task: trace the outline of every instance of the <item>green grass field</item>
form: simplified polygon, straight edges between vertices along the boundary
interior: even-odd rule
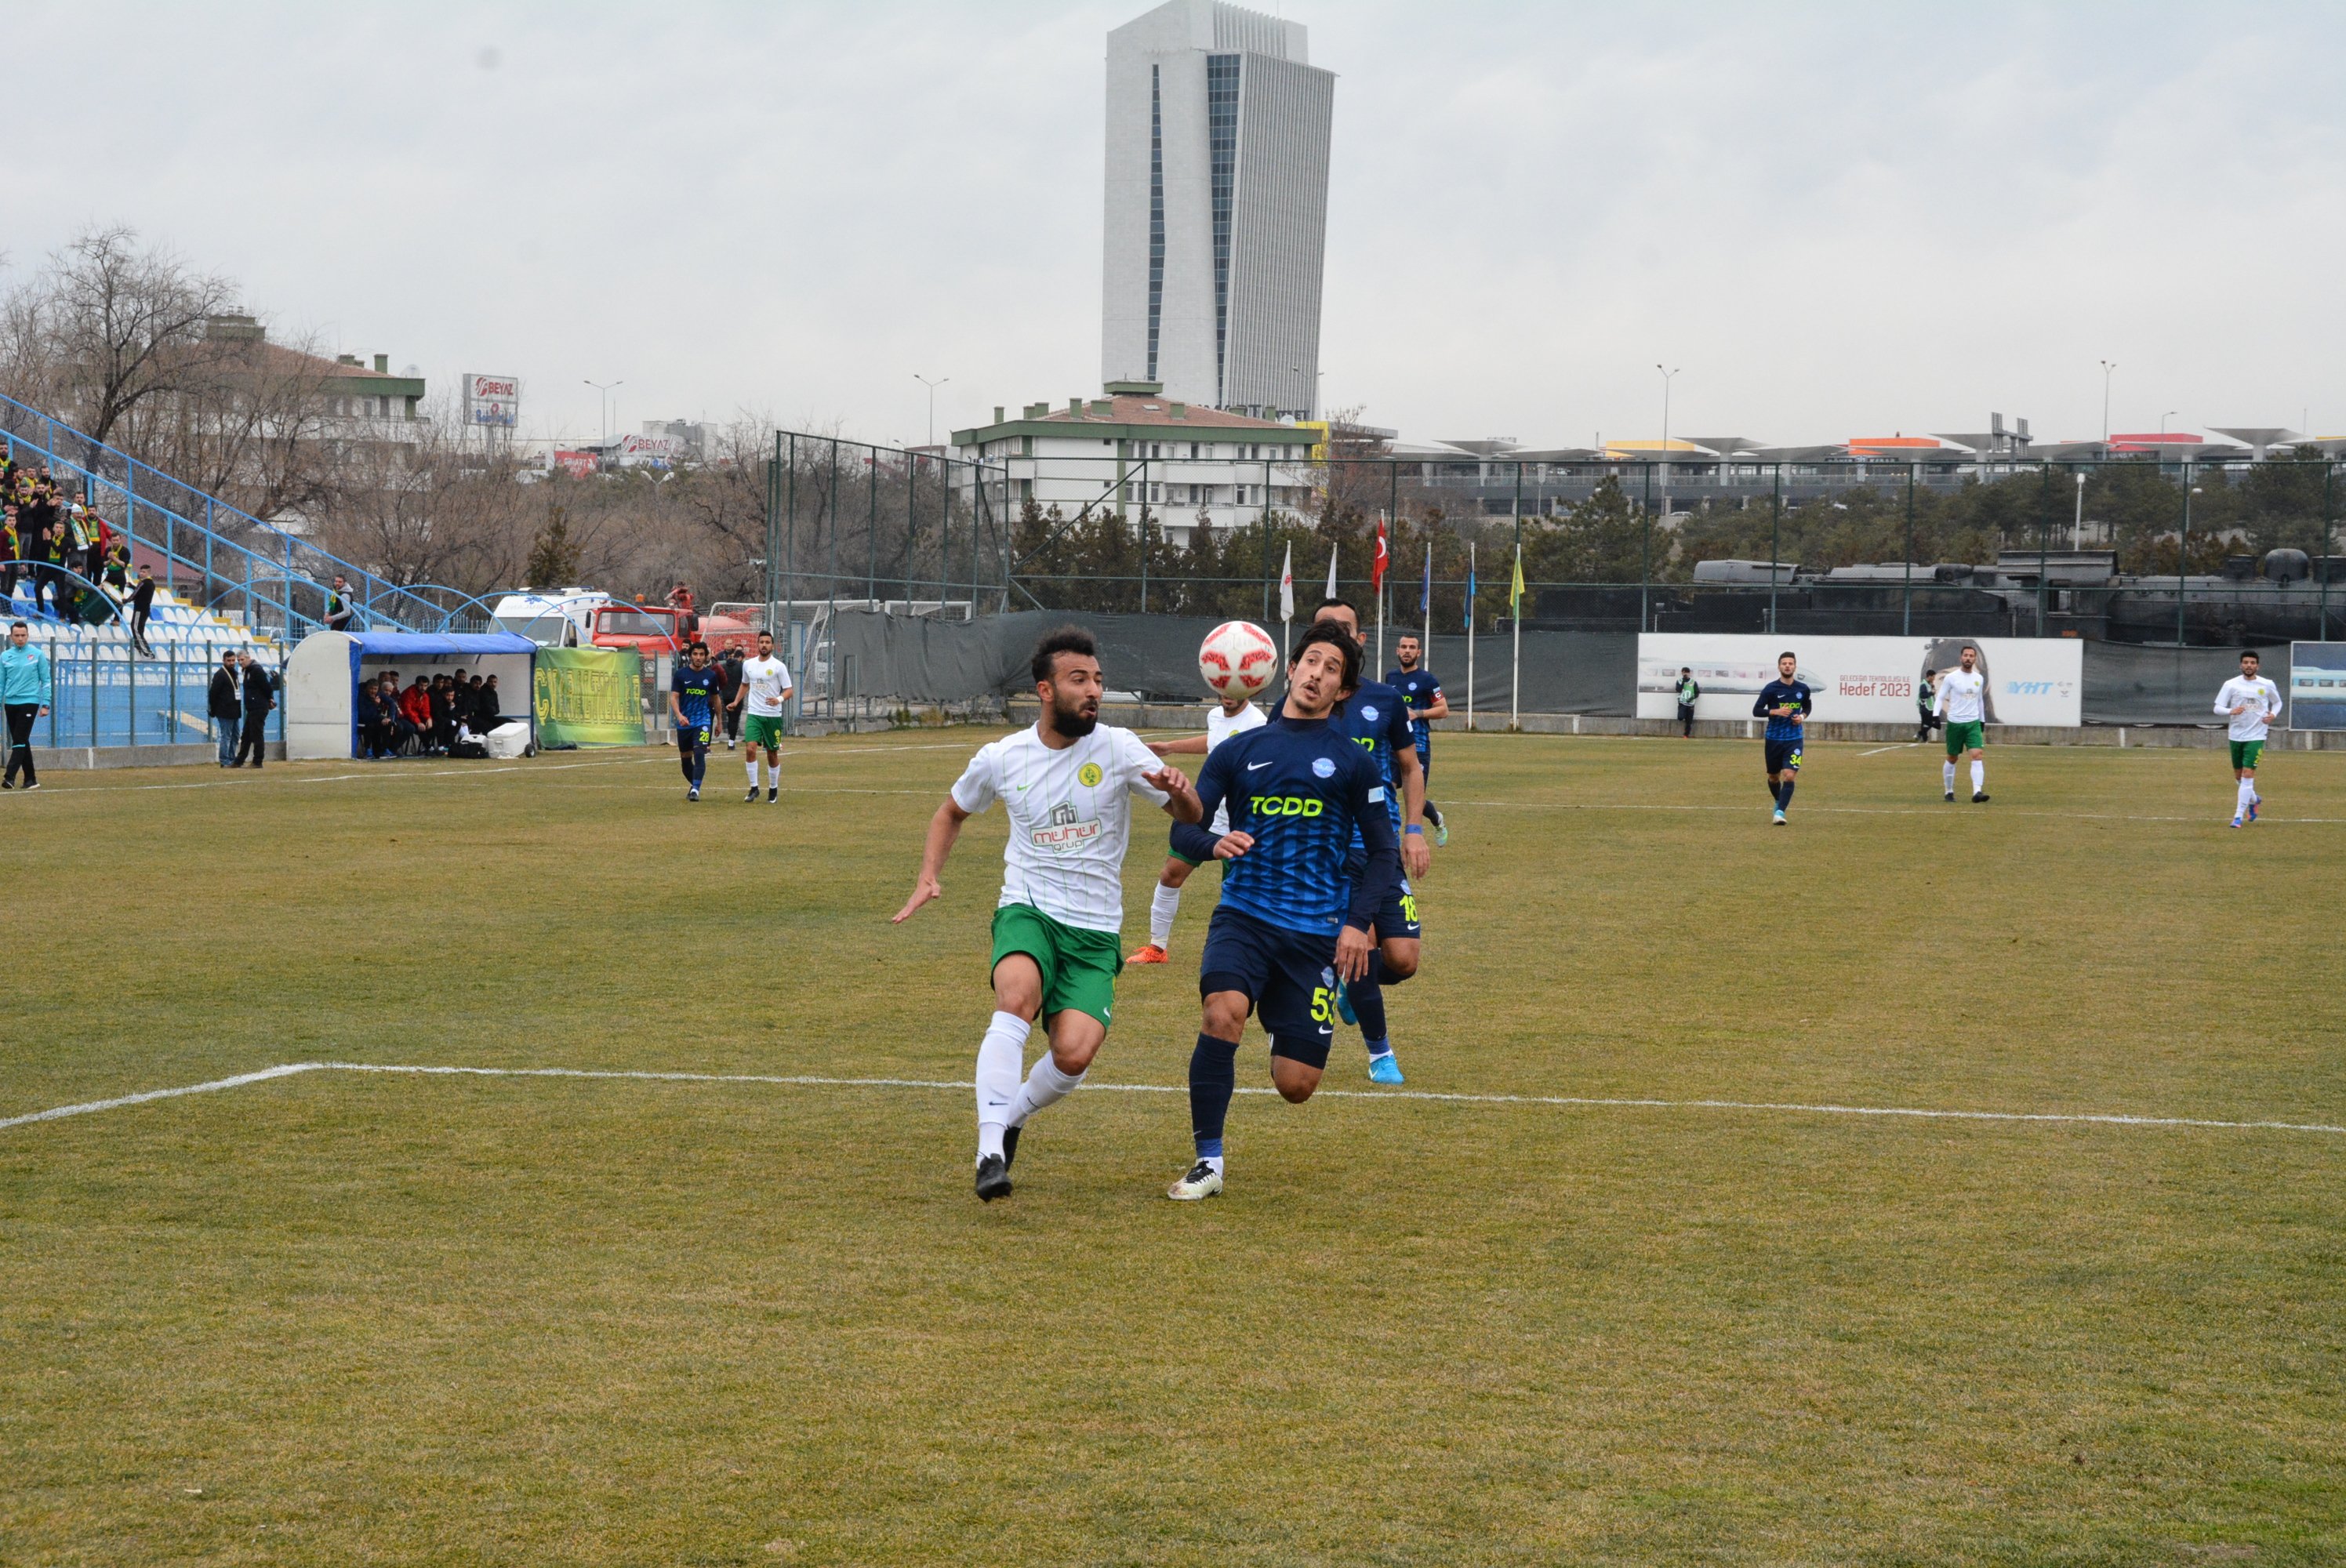
[[[1349,1030],[1314,1103],[1237,1102],[1228,1196],[1188,1207],[1161,1197],[1189,1153],[1182,1095],[1084,1091],[1033,1125],[1006,1204],[972,1198],[966,1089],[320,1072],[0,1130],[0,1561],[10,1564],[1521,1563],[2333,1563],[2346,1557],[2346,1017],[2339,979],[2346,755],[2271,756],[2269,820],[2235,833],[2220,752],[2008,749],[1991,754],[1992,806],[1943,806],[1929,749],[1815,747],[1787,830],[1768,827],[1756,743],[1443,737],[1434,780],[1455,832],[1423,887],[1426,968],[1392,1003],[1408,1090],[1372,1093]],[[983,731],[798,743],[780,807],[740,805],[739,763],[721,753],[693,808],[668,756],[76,776],[0,801],[9,856],[0,1117],[307,1061],[964,1081],[990,1006],[983,978],[1003,819],[972,823],[935,906],[892,930],[926,818]],[[1197,1025],[1194,969],[1216,879],[1194,880],[1168,969],[1127,972],[1100,1082],[1179,1086]],[[1851,1116],[1807,1105],[2205,1119],[2318,1129]],[[1127,945],[1138,945],[1160,840],[1152,826],[1127,871]],[[1421,1094],[1748,1103],[1763,1109],[1440,1100]],[[1268,1082],[1253,1034],[1240,1084]]]

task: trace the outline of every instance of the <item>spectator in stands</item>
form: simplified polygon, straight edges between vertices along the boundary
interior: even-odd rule
[[[354,615],[346,577],[338,572],[333,578],[332,588],[326,601],[324,624],[327,629],[338,632],[349,632]]]
[[[742,679],[744,656],[738,645],[728,648],[719,664],[722,691],[727,749],[735,749],[741,727],[741,714],[740,707],[735,706]]]
[[[139,571],[138,583],[131,594],[132,620],[130,633],[134,652],[154,658],[154,651],[146,639],[145,633],[151,613],[156,586],[149,568],[142,567]]]
[[[276,704],[272,676],[250,651],[243,656],[243,716],[242,737],[238,757],[240,763],[249,753],[249,766],[257,770],[264,765],[267,716]]]
[[[117,537],[106,548],[103,571],[99,579],[117,599],[130,592],[130,585],[128,578],[131,558],[128,543]]]
[[[413,683],[400,698],[402,715],[418,736],[420,748],[428,753],[433,749],[433,734],[434,721],[427,677],[420,672],[414,678]]]
[[[19,531],[19,508],[11,492],[0,504],[0,606],[11,602],[20,574],[18,563],[23,557],[23,545]]]
[[[35,720],[46,712],[51,688],[51,666],[46,651],[30,642],[28,623],[17,619],[10,625],[6,647],[0,648],[0,708],[5,710],[8,751],[5,774],[0,774],[0,789],[14,789],[20,770],[27,790],[39,788],[29,742]]]
[[[234,767],[237,756],[242,703],[242,687],[237,653],[232,649],[223,653],[222,665],[212,676],[208,700],[208,714],[216,726],[219,765],[223,768]]]
[[[94,507],[81,508],[87,545],[87,562],[83,575],[95,583],[107,582],[117,540],[110,525]],[[127,568],[128,557],[126,550],[123,556],[123,564]],[[127,588],[127,581],[117,585]]]
[[[27,555],[34,563],[34,609],[42,611],[45,596],[48,601],[47,614],[56,615],[63,581],[59,571],[64,556],[57,506],[45,479],[37,476],[28,490],[28,499],[20,509]]]

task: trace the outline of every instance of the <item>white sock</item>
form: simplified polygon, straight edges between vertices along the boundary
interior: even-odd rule
[[[1178,908],[1183,890],[1158,883],[1152,895],[1150,917],[1150,936],[1152,943],[1160,948],[1168,947]]]
[[[2236,809],[2236,815],[2244,815],[2248,808],[2256,799],[2254,785],[2251,780],[2243,779],[2239,782]]]
[[[1211,1156],[1200,1156],[1205,1164],[1216,1174],[1223,1174],[1225,1170],[1225,1157],[1220,1155]]]
[[[1022,1128],[1034,1113],[1057,1102],[1079,1085],[1085,1076],[1083,1073],[1069,1074],[1058,1068],[1050,1052],[1046,1050],[1029,1073],[1012,1107],[1008,1125]]]
[[[1984,792],[1984,760],[1974,760],[1970,765],[1970,775],[1974,793]]]
[[[1943,772],[1944,793],[1953,793],[1955,785],[1956,769],[1954,761],[1951,759],[1944,762]]]
[[[1016,1015],[996,1010],[978,1050],[974,1077],[979,1135],[979,1157],[1002,1155],[1004,1131],[1008,1124],[1013,1102],[1018,1096],[1024,1046],[1032,1025]]]
[[[745,759],[749,786],[754,790],[759,782],[759,760],[756,753],[753,749]]]

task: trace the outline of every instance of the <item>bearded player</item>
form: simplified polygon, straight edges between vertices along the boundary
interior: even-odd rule
[[[1070,626],[1042,638],[1030,665],[1042,711],[1035,727],[982,747],[932,819],[915,888],[892,920],[899,924],[942,893],[940,877],[964,822],[999,799],[1009,820],[1003,884],[993,921],[992,985],[995,1008],[978,1050],[975,1074],[978,1138],[974,1192],[986,1202],[1008,1196],[1019,1135],[1031,1115],[1077,1087],[1106,1037],[1121,958],[1122,867],[1130,838],[1130,799],[1136,796],[1159,805],[1178,823],[1194,825],[1204,818],[1197,794],[1178,769],[1162,765],[1130,731],[1096,722],[1103,687],[1096,642],[1089,633]],[[1038,1016],[1050,1042],[1021,1085],[1024,1045]]]

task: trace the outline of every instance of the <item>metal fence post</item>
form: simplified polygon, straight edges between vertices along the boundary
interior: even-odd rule
[[[2321,572],[2318,600],[2319,605],[2318,640],[2327,641],[2327,605],[2334,532],[2333,485],[2336,465],[2333,462],[2325,463],[2321,544]]]
[[[94,749],[98,744],[98,706],[97,670],[98,652],[97,639],[93,634],[89,639],[88,678],[89,744]]]
[[[137,722],[137,662],[135,655],[126,651],[129,657],[127,668],[128,710],[128,743],[134,748],[138,745]]]
[[[1772,636],[1778,629],[1778,594],[1780,575],[1780,530],[1782,488],[1782,463],[1774,464],[1773,494],[1771,500],[1771,534],[1768,612],[1768,630]]]
[[[1910,463],[1905,514],[1904,575],[1903,579],[1902,635],[1912,635],[1912,599],[1914,545],[1913,539],[1916,477],[1920,464]]]
[[[2177,635],[2178,649],[2186,643],[2186,613],[2188,528],[2190,518],[2192,486],[2192,463],[2187,461],[2182,469],[2183,486],[2181,524],[2178,537]]]
[[[1650,575],[1650,550],[1653,523],[1652,499],[1653,466],[1647,463],[1645,473],[1644,524],[1641,540],[1640,612],[1638,631],[1641,635],[1647,630]]]

